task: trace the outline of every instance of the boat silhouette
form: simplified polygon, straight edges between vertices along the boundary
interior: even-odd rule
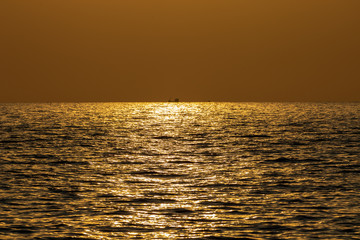
[[[175,98],[173,101],[171,98],[167,101],[170,102],[179,102],[179,98]]]

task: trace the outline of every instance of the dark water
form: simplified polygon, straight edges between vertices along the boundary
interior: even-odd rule
[[[360,104],[234,103],[99,103],[75,104],[0,104],[0,239],[235,239],[358,239],[360,232]]]

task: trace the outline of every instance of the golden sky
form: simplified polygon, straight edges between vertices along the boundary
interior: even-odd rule
[[[0,0],[0,102],[112,101],[167,101],[170,97],[186,101],[360,101],[360,0],[158,0]]]

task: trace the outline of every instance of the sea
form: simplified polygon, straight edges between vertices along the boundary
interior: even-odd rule
[[[180,102],[158,103],[14,103],[0,104],[0,239],[167,239],[360,239],[360,103],[184,103]]]

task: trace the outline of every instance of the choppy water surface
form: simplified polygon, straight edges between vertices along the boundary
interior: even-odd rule
[[[76,103],[70,104],[1,104],[0,110],[0,239],[7,239],[227,239],[231,237],[235,239],[355,239],[360,233],[360,104],[220,103]]]

